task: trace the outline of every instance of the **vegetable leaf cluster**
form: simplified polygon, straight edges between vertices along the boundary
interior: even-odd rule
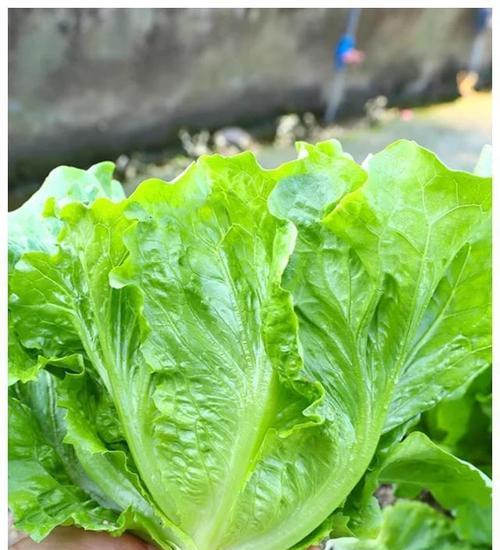
[[[466,461],[467,432],[454,421],[453,399],[466,399],[470,420],[479,406],[487,419],[491,332],[491,178],[448,169],[431,153],[412,142],[398,141],[360,166],[334,141],[298,145],[298,159],[271,170],[262,170],[252,154],[202,157],[173,182],[146,180],[127,198],[112,176],[113,164],[104,162],[86,171],[63,167],[52,172],[38,193],[9,217],[9,309],[9,495],[17,526],[39,541],[58,525],[72,524],[117,535],[128,529],[167,550],[298,550],[328,535],[336,539],[335,549],[444,549],[487,548],[491,541],[491,489],[486,451],[477,467]],[[373,494],[380,484],[395,484],[398,502],[381,510]],[[436,507],[414,500],[423,489],[432,494]]]

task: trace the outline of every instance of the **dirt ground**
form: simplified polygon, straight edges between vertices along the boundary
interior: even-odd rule
[[[477,93],[466,97],[460,98],[452,102],[412,110],[387,112],[376,126],[358,123],[351,127],[332,127],[321,132],[322,139],[332,137],[340,140],[345,151],[351,154],[358,162],[362,162],[367,155],[379,151],[395,140],[404,138],[413,140],[436,153],[448,166],[455,169],[472,170],[483,146],[491,141],[491,126],[492,98],[490,93]],[[295,152],[292,146],[283,147],[267,146],[256,153],[260,161],[267,168],[295,158]]]

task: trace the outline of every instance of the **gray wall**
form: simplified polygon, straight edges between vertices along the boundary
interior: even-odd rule
[[[332,75],[332,48],[345,27],[345,9],[9,9],[9,161],[11,181],[30,176],[40,176],[58,163],[87,164],[132,149],[163,146],[175,139],[180,125],[218,127],[230,124],[250,124],[289,110],[320,110],[324,105],[323,93]],[[383,92],[395,103],[413,103],[448,98],[455,94],[455,71],[467,63],[474,31],[474,18],[472,9],[366,9],[362,11],[357,45],[366,52],[365,64],[350,71],[349,93],[342,114],[361,112],[366,98]],[[491,64],[490,52],[485,65]]]

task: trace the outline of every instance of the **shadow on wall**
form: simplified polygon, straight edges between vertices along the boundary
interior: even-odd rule
[[[9,9],[9,182],[42,177],[56,164],[85,165],[129,150],[162,147],[175,141],[180,126],[217,128],[228,124],[253,125],[287,111],[323,111],[326,90],[332,77],[332,49],[345,28],[346,9],[236,9]],[[360,113],[367,99],[379,94],[387,95],[391,104],[418,104],[456,97],[456,72],[467,65],[475,30],[473,9],[366,9],[362,12],[357,35],[358,46],[367,53],[364,63],[349,73],[345,97],[339,112],[343,117]],[[488,44],[484,66],[487,86],[492,51]]]

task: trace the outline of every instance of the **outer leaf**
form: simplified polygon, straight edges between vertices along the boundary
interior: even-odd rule
[[[443,401],[424,415],[419,429],[426,432],[433,440],[450,452],[470,462],[491,476],[491,452],[492,442],[491,419],[491,368],[479,375],[466,389],[466,393]]]
[[[379,478],[382,482],[401,483],[407,486],[414,486],[420,489],[428,489],[444,508],[451,511],[455,517],[454,527],[461,539],[477,544],[491,544],[491,482],[480,470],[448,453],[433,443],[423,433],[413,432],[391,452],[381,468]]]
[[[37,349],[41,354],[56,357],[72,353],[82,353],[88,361],[88,375],[110,395],[133,456],[137,448],[141,448],[141,438],[135,434],[137,418],[141,416],[137,408],[143,405],[142,396],[130,391],[128,382],[137,367],[137,353],[142,330],[134,304],[138,303],[129,289],[119,292],[110,287],[108,280],[110,270],[123,261],[126,253],[123,242],[123,231],[132,223],[123,216],[124,203],[115,204],[105,199],[97,199],[91,209],[79,203],[69,204],[60,210],[61,221],[65,223],[57,253],[52,255],[46,252],[29,252],[24,254],[11,276],[11,287],[13,294],[11,309],[17,332],[24,347]],[[143,503],[137,501],[137,491],[127,473],[126,461],[123,456],[107,452],[103,444],[77,420],[77,413],[88,409],[88,393],[83,391],[73,393],[75,400],[63,399],[61,403],[68,409],[69,431],[68,440],[75,448],[78,458],[90,477],[97,480],[107,494],[115,484],[123,485],[124,493],[117,493],[120,509],[125,509],[125,503],[136,504],[135,510],[143,515],[142,530],[146,530],[149,520],[143,520],[148,514]],[[167,548],[183,540],[174,527],[167,528],[158,541]],[[158,539],[155,532],[149,527],[150,535]],[[38,322],[39,317],[45,320],[41,327]],[[134,392],[140,392],[142,387],[136,387]],[[148,465],[143,459],[143,468]]]
[[[128,529],[132,529],[145,538],[164,545],[170,534],[168,529],[163,528],[168,523],[154,507],[138,476],[120,427],[116,421],[116,411],[104,389],[94,382],[83,373],[67,375],[64,381],[59,383],[57,388],[58,394],[57,404],[65,414],[65,421],[67,428],[63,443],[72,445],[78,460],[85,472],[100,490],[113,508],[125,511],[123,521],[127,522]]]
[[[12,319],[9,316],[9,351],[8,355],[9,375],[9,387],[19,381],[24,382],[35,380],[38,376],[40,370],[46,368],[49,370],[74,371],[79,372],[82,368],[82,358],[79,354],[75,354],[61,357],[55,357],[47,358],[41,355],[37,355],[33,350],[26,349],[21,343],[17,334],[14,328]]]
[[[12,320],[9,317],[8,336],[8,376],[9,386],[20,380],[24,382],[35,378],[38,372],[39,368],[36,357],[28,352],[20,343],[13,326]]]
[[[334,418],[342,443],[342,452],[356,479],[366,468],[381,433],[389,431],[426,409],[473,377],[488,364],[490,344],[490,217],[491,199],[490,180],[448,170],[432,154],[410,142],[398,142],[369,160],[367,181],[361,188],[362,176],[352,188],[357,189],[341,198],[349,188],[340,172],[329,172],[327,167],[340,163],[348,169],[348,162],[334,146],[311,150],[303,165],[292,164],[277,170],[278,185],[270,200],[272,212],[291,220],[298,227],[298,242],[285,276],[285,285],[293,294],[306,371],[323,383],[329,408],[328,417]],[[354,452],[348,441],[362,440],[366,445]]]
[[[376,540],[347,538],[332,540],[334,550],[468,550],[472,550],[473,547],[458,539],[453,531],[450,520],[428,506],[419,502],[399,501],[396,505],[388,507],[384,510],[384,520],[380,534]]]
[[[279,184],[271,196],[270,207],[276,215],[289,219],[298,227],[298,241],[285,275],[284,286],[293,294],[294,306],[299,322],[298,335],[303,348],[305,369],[312,377],[321,381],[326,390],[326,418],[333,419],[331,435],[324,437],[339,440],[339,447],[330,459],[334,470],[357,481],[369,464],[381,433],[388,432],[438,402],[486,368],[490,359],[490,230],[491,189],[489,180],[446,168],[429,152],[412,143],[402,141],[373,156],[368,165],[368,179],[362,186],[363,176],[353,177],[356,172],[335,146],[313,149],[303,162],[286,165],[275,172]],[[342,504],[330,497],[329,501],[319,492],[311,508],[318,517],[326,517],[327,507]]]
[[[76,200],[88,203],[93,201],[98,197],[107,197],[113,200],[120,200],[125,197],[122,187],[118,182],[112,179],[114,164],[110,162],[103,162],[93,166],[87,171],[65,166],[58,167],[51,172],[39,190],[25,203],[18,209],[9,214],[9,257],[11,262],[15,263],[23,251],[38,250],[53,250],[55,239],[62,225],[55,219],[48,220],[42,218],[44,212],[53,210],[70,201]]]
[[[344,395],[357,396],[355,369],[370,382],[368,401],[374,401],[373,406],[385,408],[389,400],[393,399],[385,427],[386,431],[428,408],[488,365],[490,348],[491,268],[490,233],[491,188],[489,180],[447,169],[429,152],[409,142],[396,143],[370,160],[368,182],[361,188],[345,196],[337,206],[330,190],[341,187],[342,175],[336,172],[330,176],[317,165],[312,169],[303,168],[302,176],[296,165],[279,171],[280,182],[271,199],[272,210],[291,219],[299,228],[299,241],[286,275],[299,319],[299,336],[304,347],[306,365],[315,363],[318,372],[343,372],[336,384],[345,384],[350,375],[352,383],[345,388]],[[333,360],[337,369],[321,364]],[[314,197],[315,205],[311,208],[309,197]],[[311,173],[319,175],[313,184]]]
[[[352,534],[361,538],[374,538],[378,533],[383,521],[381,508],[378,500],[374,495],[381,482],[379,476],[382,465],[389,455],[398,445],[407,432],[418,421],[418,417],[384,434],[380,439],[374,457],[362,478],[348,497],[342,508],[342,514],[348,520],[347,525]],[[340,536],[334,529],[332,532],[334,536]]]
[[[92,429],[102,417],[103,405],[94,385],[84,378],[83,374],[70,376],[63,382],[42,371],[37,379],[14,389],[9,408],[9,500],[18,528],[29,532],[34,539],[40,541],[57,525],[74,524],[90,530],[104,530],[118,536],[126,529],[133,530],[145,538],[163,543],[168,533],[163,532],[163,521],[143,495],[143,490],[137,475],[130,471],[130,460],[126,446],[110,452]],[[88,385],[95,391],[90,394]],[[101,424],[100,431],[107,427]],[[71,364],[71,357],[65,360]],[[64,406],[67,412],[58,405]]]
[[[38,541],[45,537],[54,527],[71,523],[93,530],[107,530],[118,533],[126,527],[119,520],[119,515],[112,506],[103,506],[102,495],[97,487],[86,477],[71,448],[62,444],[64,430],[61,417],[54,407],[53,387],[48,373],[42,373],[38,383],[31,382],[23,390],[22,402],[14,395],[9,402],[9,503],[16,519],[16,525],[19,529],[28,531],[33,538]]]
[[[61,222],[52,216],[48,217],[43,214],[56,210],[69,201],[76,200],[88,203],[103,195],[113,200],[119,200],[125,197],[120,184],[112,179],[114,164],[110,162],[103,162],[93,166],[87,171],[64,166],[57,168],[51,172],[39,190],[20,208],[9,214],[9,271],[24,252],[35,251],[55,251],[56,238],[61,228]],[[19,380],[26,381],[34,378],[42,365],[32,353],[24,348],[20,343],[12,322],[9,317],[9,385]]]
[[[387,372],[388,389],[396,382],[385,431],[424,410],[488,366],[490,357],[491,301],[491,181],[463,173],[448,170],[429,152],[409,142],[398,142],[370,161],[368,182],[362,193],[348,196],[326,223],[343,236],[355,251],[371,278],[376,304],[371,314],[373,320],[368,340],[373,342],[373,349],[368,348],[372,370]]]

